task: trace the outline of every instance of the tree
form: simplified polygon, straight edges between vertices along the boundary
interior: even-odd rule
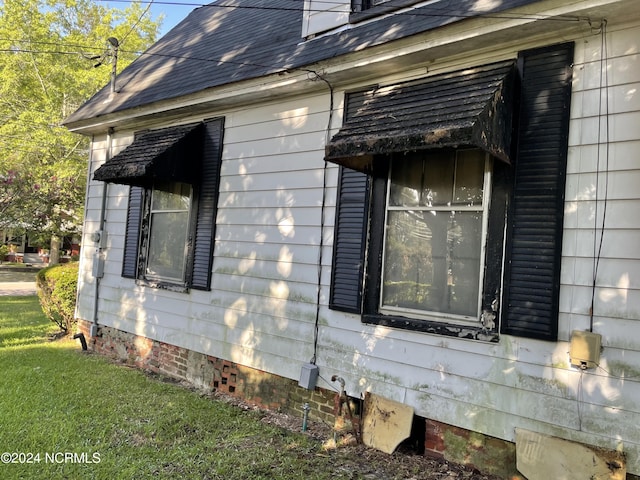
[[[107,39],[111,37],[117,38],[120,44],[117,66],[119,71],[134,60],[138,52],[146,50],[156,39],[160,22],[151,20],[140,3],[133,3],[124,10],[110,9],[91,0],[0,0],[0,227],[37,232],[55,240],[64,235],[79,233],[82,221],[89,140],[66,130],[60,122],[109,81],[111,67],[94,68],[113,60],[113,52]]]

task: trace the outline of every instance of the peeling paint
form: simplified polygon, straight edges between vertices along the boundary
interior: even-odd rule
[[[479,340],[494,343],[499,342],[499,336],[497,331],[491,331],[481,326],[476,327],[468,326],[460,326],[434,321],[417,320],[410,318],[376,314],[366,314],[362,316],[362,322],[366,324],[380,325],[390,327],[401,328],[415,331],[465,339]]]

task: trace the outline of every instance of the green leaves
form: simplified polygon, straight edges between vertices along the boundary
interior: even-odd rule
[[[18,183],[11,186],[0,182],[0,229],[7,225],[62,235],[79,231],[82,217],[89,139],[71,133],[61,126],[63,120],[109,81],[111,65],[96,68],[90,57],[102,57],[109,62],[107,38],[113,36],[120,40],[121,50],[118,60],[119,71],[134,60],[134,52],[145,50],[154,42],[158,32],[159,22],[153,22],[140,3],[131,4],[124,10],[110,9],[91,0],[3,0],[0,4],[0,179],[9,177],[9,172]]]

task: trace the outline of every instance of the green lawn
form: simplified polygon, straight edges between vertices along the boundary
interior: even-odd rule
[[[57,328],[42,315],[37,298],[33,297],[0,297],[0,455],[4,452],[0,466],[0,479],[106,479],[110,480],[156,478],[223,479],[316,479],[361,478],[355,473],[335,469],[341,451],[323,452],[320,444],[307,436],[275,427],[259,421],[260,413],[244,410],[167,382],[152,378],[137,370],[114,364],[99,356],[82,352],[78,341],[68,339],[50,340]]]

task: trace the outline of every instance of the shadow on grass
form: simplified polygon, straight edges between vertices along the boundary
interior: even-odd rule
[[[0,298],[0,349],[10,347],[14,348],[23,345],[28,345],[46,341],[59,332],[59,328],[45,317],[41,309],[37,296],[8,296]]]

